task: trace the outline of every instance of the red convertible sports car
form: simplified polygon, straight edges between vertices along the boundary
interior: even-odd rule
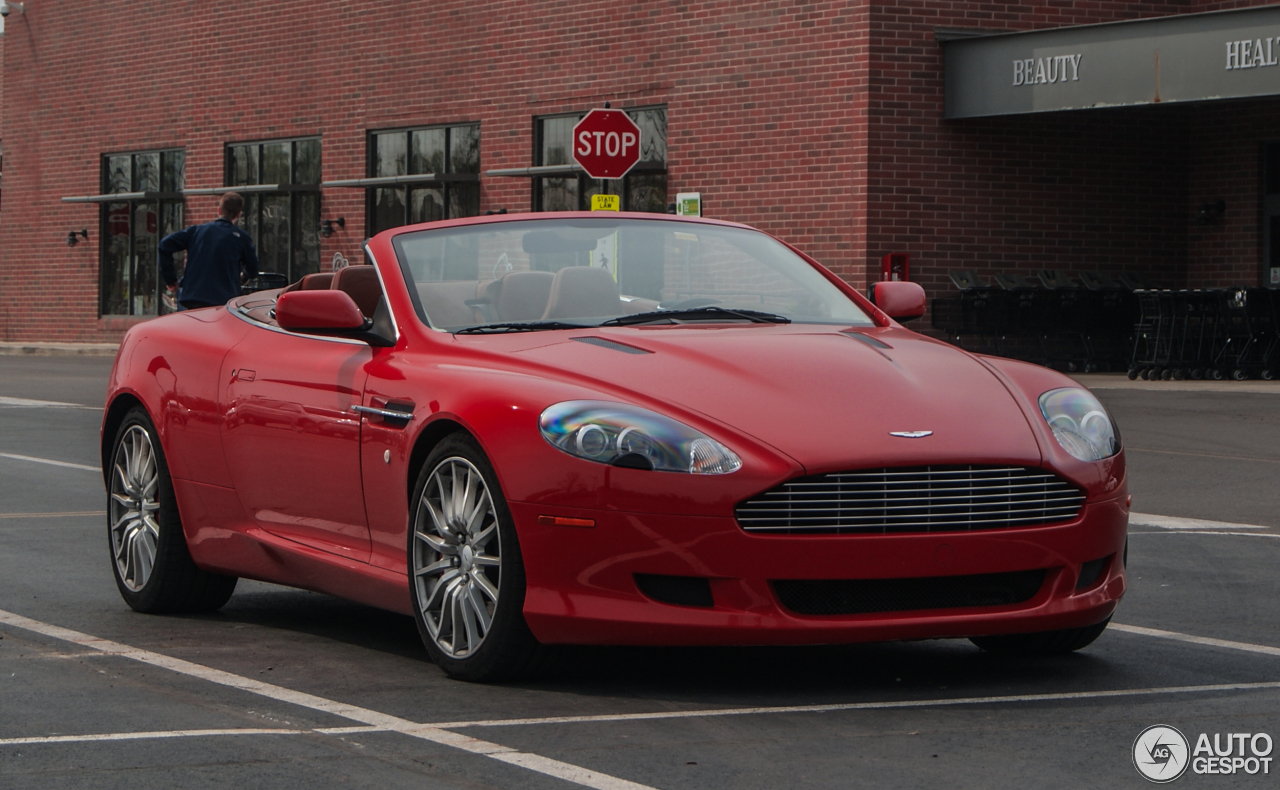
[[[209,611],[224,605],[241,576],[319,591],[414,616],[430,656],[452,677],[489,681],[522,673],[552,644],[789,644],[967,637],[984,649],[1021,653],[1065,652],[1086,646],[1103,631],[1122,594],[1129,500],[1119,435],[1101,403],[1073,381],[1045,368],[966,352],[907,330],[897,323],[925,312],[924,292],[913,282],[877,283],[873,303],[804,254],[765,233],[738,224],[654,215],[599,212],[493,216],[399,228],[371,239],[366,264],[306,277],[284,289],[245,295],[222,307],[168,315],[130,329],[115,361],[101,436],[112,565],[125,602],[140,612]]]

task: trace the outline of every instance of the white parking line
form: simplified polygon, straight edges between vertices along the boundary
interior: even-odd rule
[[[52,465],[62,467],[78,469],[101,473],[102,471],[101,467],[53,460],[17,454],[4,453],[0,453],[0,458]]]
[[[1224,648],[1275,656],[1280,656],[1280,648],[1269,646],[1203,637],[1157,629],[1113,623],[1108,629],[1135,634],[1161,638],[1207,646]]]
[[[1140,696],[1280,689],[1280,681],[1174,687],[1162,687],[1018,695],[815,705],[736,708],[625,714],[612,714],[577,716],[444,722],[432,725],[444,729],[614,722],[722,717],[731,716],[800,713],[821,713],[866,710],[881,710],[963,706],[1033,702],[1082,700]]]
[[[794,706],[759,707],[576,716],[419,723],[258,681],[160,654],[147,651],[0,611],[0,623],[88,647],[106,654],[128,658],[207,681],[364,723],[362,727],[323,728],[301,731],[333,734],[386,731],[404,734],[478,754],[599,790],[652,790],[646,786],[548,758],[465,736],[451,729],[705,718],[729,716],[901,709],[1117,698],[1180,694],[1280,690],[1280,681],[1015,695]],[[1278,656],[1280,648],[1215,639],[1114,623],[1110,627],[1117,631]],[[97,736],[101,739],[123,739],[145,737],[182,737],[162,733]],[[175,731],[179,733],[236,733],[245,731]],[[53,738],[92,738],[96,736],[49,736]],[[266,731],[272,734],[295,732],[279,729]]]
[[[106,511],[75,511],[73,512],[34,512],[12,513],[0,513],[0,520],[11,519],[48,518],[79,517],[101,517],[106,515]]]
[[[1150,532],[1142,531],[1127,533],[1130,535],[1226,535],[1271,538],[1280,538],[1280,534],[1265,532],[1242,532],[1207,530],[1178,530],[1176,531],[1154,531]]]
[[[570,764],[448,731],[433,725],[414,722],[363,708],[288,689],[157,653],[140,649],[38,621],[0,610],[0,623],[169,670],[174,672],[316,711],[331,714],[376,727],[459,749],[598,790],[655,790],[647,786]]]
[[[1171,530],[1229,530],[1252,529],[1271,529],[1271,527],[1255,525],[1187,518],[1182,518],[1159,515],[1138,513],[1130,513],[1129,522],[1130,526],[1148,526]]]
[[[0,739],[0,746],[35,745],[154,739],[246,735],[289,735],[304,734],[313,731],[271,728],[266,729],[219,729],[118,733],[32,737],[25,737]]]
[[[85,410],[101,411],[103,408],[72,403],[19,398],[0,396],[0,408],[54,408],[63,409],[67,408]]]
[[[266,728],[210,729],[66,735],[8,738],[0,739],[0,747],[19,745],[47,745],[52,744],[161,739],[177,738],[255,735],[291,735],[308,734],[341,735],[389,731],[381,727],[365,726],[305,729]]]

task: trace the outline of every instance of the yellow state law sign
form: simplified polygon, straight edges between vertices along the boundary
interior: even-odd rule
[[[591,206],[591,211],[620,211],[620,197],[616,195],[601,194],[592,195]]]

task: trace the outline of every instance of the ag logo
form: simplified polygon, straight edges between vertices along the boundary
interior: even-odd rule
[[[1175,728],[1165,725],[1154,725],[1143,730],[1133,744],[1132,757],[1135,768],[1147,779],[1156,783],[1165,783],[1173,781],[1182,775],[1188,766],[1189,744],[1181,732]]]

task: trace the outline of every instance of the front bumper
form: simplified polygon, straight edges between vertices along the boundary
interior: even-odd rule
[[[1084,506],[1077,520],[1050,526],[949,533],[809,536],[758,535],[745,533],[732,518],[687,517],[579,509],[510,502],[528,578],[524,614],[535,636],[544,643],[660,645],[745,645],[843,643],[972,636],[1043,631],[1090,626],[1109,617],[1126,589],[1123,558],[1129,516],[1124,495]],[[807,616],[786,610],[775,593],[772,580],[911,579],[989,574],[1045,569],[1044,581],[1033,597],[1017,604],[843,615]],[[715,605],[707,607],[671,605],[647,598],[636,585],[635,574],[707,578]],[[1076,590],[1083,563],[1109,558],[1097,580]],[[595,521],[593,528],[540,524],[538,517],[547,515]]]

